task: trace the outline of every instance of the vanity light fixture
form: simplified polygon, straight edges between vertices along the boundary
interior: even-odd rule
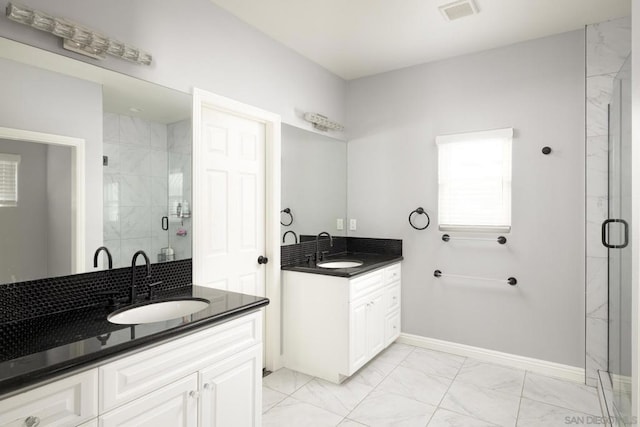
[[[64,19],[51,16],[43,12],[10,2],[6,8],[6,16],[11,20],[55,35],[63,39],[63,48],[96,59],[105,59],[108,54],[139,64],[150,65],[152,61],[152,55],[130,45],[126,44]]]
[[[337,131],[341,131],[345,128],[338,123],[330,120],[325,116],[321,115],[322,114],[308,112],[304,114],[304,119],[309,122],[313,124],[314,128],[325,132],[329,130]]]

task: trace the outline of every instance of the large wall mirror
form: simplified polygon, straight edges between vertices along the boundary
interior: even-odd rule
[[[78,206],[73,191],[78,170],[73,167],[74,149],[27,138],[0,138],[0,187],[13,186],[17,196],[15,201],[0,201],[0,283],[18,282],[93,270],[93,253],[100,246],[105,245],[113,255],[114,267],[129,267],[133,253],[142,248],[154,263],[191,258],[191,208],[192,202],[191,179],[191,117],[192,101],[190,95],[6,39],[0,38],[0,128],[25,131],[82,140],[84,155],[84,207]],[[80,262],[73,262],[77,248],[72,242],[78,232],[83,237],[84,249]],[[85,226],[80,230],[74,229],[73,218],[78,209],[83,209]],[[16,160],[17,175],[13,175],[9,160]],[[107,265],[102,256],[99,269]],[[8,181],[11,176],[17,177],[15,184]]]
[[[282,124],[282,164],[281,241],[283,245],[293,244],[302,235],[316,235],[324,230],[335,236],[345,236],[347,227],[346,213],[347,209],[347,145],[344,141],[284,124]],[[342,227],[337,223],[342,222]]]

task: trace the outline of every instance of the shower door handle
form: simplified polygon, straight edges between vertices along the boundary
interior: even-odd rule
[[[627,221],[620,219],[607,219],[602,223],[601,230],[601,236],[602,244],[606,247],[612,249],[621,249],[627,247],[629,242],[629,227]],[[618,245],[613,245],[608,243],[607,238],[607,231],[609,223],[619,223],[623,224],[624,228],[624,240],[622,244]]]

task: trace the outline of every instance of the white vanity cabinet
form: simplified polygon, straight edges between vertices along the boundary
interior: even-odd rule
[[[122,357],[85,372],[68,377],[0,401],[0,426],[27,426],[38,417],[41,426],[118,427],[123,426],[174,427],[178,426],[193,427],[201,426],[230,427],[261,427],[262,335],[262,313],[258,311],[164,343]]]
[[[396,339],[400,333],[401,266],[399,262],[351,279],[332,276],[283,270],[283,342],[285,367],[337,383],[350,376]]]
[[[77,426],[98,416],[98,373],[96,368],[59,380],[8,398],[0,400],[0,426],[21,427],[50,426]]]

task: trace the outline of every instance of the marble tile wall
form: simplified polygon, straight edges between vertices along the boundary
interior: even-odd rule
[[[181,218],[176,215],[179,203],[183,212],[187,209],[191,211],[192,191],[192,125],[189,119],[167,125],[168,184],[168,201],[171,212],[169,226],[169,239],[177,259],[192,258],[192,241],[191,237],[192,227],[191,217],[185,216]]]
[[[611,98],[613,81],[631,50],[631,18],[623,18],[586,26],[586,227],[586,362],[586,384],[597,385],[597,370],[607,370],[607,336],[608,272],[607,251],[600,241],[600,225],[608,216],[608,118],[607,107]]]
[[[142,249],[148,254],[152,262],[158,262],[157,254],[168,244],[169,232],[162,230],[161,220],[163,216],[167,216],[168,206],[167,192],[168,178],[167,125],[129,116],[105,113],[104,118],[103,147],[103,155],[108,157],[108,165],[103,166],[104,187],[103,191],[104,209],[104,221],[103,225],[104,243],[112,253],[114,260],[114,267],[124,267],[130,265],[132,255],[138,250]]]

